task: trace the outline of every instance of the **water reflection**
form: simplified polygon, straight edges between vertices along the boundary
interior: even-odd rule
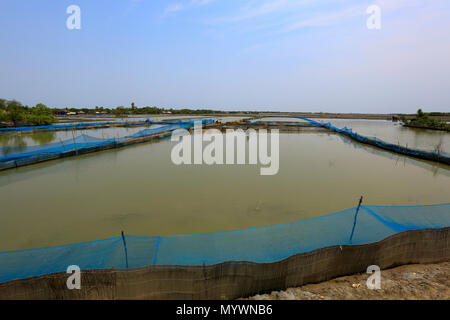
[[[0,156],[6,156],[13,153],[17,153],[26,152],[28,146],[33,145],[41,145],[50,143],[54,141],[56,137],[56,132],[41,132],[39,133],[35,133],[31,135],[27,134],[0,134]]]
[[[348,137],[343,135],[335,134],[338,137],[346,144],[356,149],[361,149],[365,151],[374,155],[383,157],[394,161],[395,166],[401,166],[412,165],[419,166],[424,169],[432,172],[434,177],[442,174],[450,177],[450,166],[444,164],[426,160],[410,157],[393,152],[381,149],[374,146],[359,143]]]
[[[4,156],[8,155],[12,152],[13,148],[14,150],[21,149],[25,150],[27,143],[25,139],[22,135],[17,135],[3,134],[5,135],[0,135],[0,156]]]
[[[354,142],[334,133],[281,133],[280,138],[280,172],[274,176],[259,176],[259,166],[244,165],[228,166],[176,166],[169,160],[173,143],[168,140],[51,161],[0,173],[0,222],[0,251],[80,242],[118,236],[123,229],[127,234],[144,235],[160,235],[214,232],[262,226],[314,217],[335,212],[355,206],[360,196],[364,195],[365,203],[385,205],[406,204],[427,204],[448,202],[448,191],[450,187],[449,167],[398,155]]]
[[[159,127],[161,125],[148,125],[150,126],[132,127],[106,128],[85,130],[65,131],[48,132],[18,133],[14,133],[0,134],[0,156],[5,156],[14,153],[26,152],[32,150],[25,147],[32,147],[54,143],[58,143],[63,144],[64,141],[71,140],[75,137],[82,135],[87,135],[105,140],[115,138],[119,138],[136,133],[147,128]]]
[[[315,119],[322,122],[329,122],[333,125],[339,128],[347,127],[362,135],[376,137],[387,142],[411,148],[427,150],[434,150],[439,149],[446,152],[450,152],[450,133],[443,131],[404,127],[399,123],[383,120],[341,119]]]
[[[43,145],[41,144],[46,144],[50,143],[54,141],[56,136],[55,132],[39,132],[41,133],[37,133],[30,136],[31,139],[38,144]]]

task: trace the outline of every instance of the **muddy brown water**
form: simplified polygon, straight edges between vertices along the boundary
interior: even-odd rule
[[[330,132],[280,133],[280,172],[273,176],[260,176],[260,165],[173,165],[170,156],[174,142],[167,140],[47,162],[0,173],[0,251],[23,249],[87,241],[119,236],[122,230],[131,235],[169,235],[214,232],[264,226],[320,216],[354,207],[360,196],[364,194],[364,203],[373,205],[428,204],[449,202],[450,171],[448,166],[417,160],[359,144]]]

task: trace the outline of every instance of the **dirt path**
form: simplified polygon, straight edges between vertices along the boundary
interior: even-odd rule
[[[381,289],[377,290],[371,290],[367,288],[366,284],[369,274],[359,274],[337,278],[326,282],[315,284],[310,284],[296,288],[290,288],[284,291],[273,292],[269,294],[258,295],[248,298],[252,300],[336,300],[369,299],[429,299],[450,300],[450,262],[443,262],[445,263],[422,265],[407,265],[381,271]]]

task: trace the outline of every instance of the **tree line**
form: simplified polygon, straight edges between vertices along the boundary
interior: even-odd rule
[[[14,125],[21,124],[28,125],[26,124],[37,125],[48,125],[57,121],[53,115],[52,110],[45,105],[40,103],[33,107],[25,106],[19,102],[15,100],[10,100],[0,99],[0,123],[13,123]]]
[[[446,113],[436,113],[438,112],[430,113],[424,113],[420,108],[414,118],[409,119],[404,116],[400,116],[400,120],[403,122],[404,126],[411,127],[430,129],[448,131],[450,131],[450,124],[447,124],[445,120],[433,118],[429,117],[437,114],[442,115],[446,115]]]
[[[23,105],[19,101],[13,100],[0,99],[0,124],[7,125],[48,125],[57,122],[55,115],[64,115],[69,113],[84,114],[104,114],[116,116],[147,114],[189,114],[193,115],[198,114],[210,115],[217,114],[236,114],[240,113],[251,114],[256,114],[259,112],[239,111],[222,111],[207,109],[191,109],[185,108],[181,109],[165,108],[161,108],[154,106],[136,107],[135,103],[131,103],[131,107],[120,106],[113,108],[108,108],[96,106],[95,109],[85,108],[50,108],[45,105],[40,103],[33,107]]]
[[[185,108],[181,109],[165,108],[161,108],[154,106],[137,107],[132,102],[131,107],[119,106],[115,108],[110,108],[100,107],[96,106],[95,109],[83,108],[77,108],[55,109],[54,110],[59,113],[64,112],[71,112],[89,114],[105,114],[114,115],[121,116],[119,115],[144,114],[206,114],[210,115],[215,114],[221,114],[225,113],[232,114],[244,113],[249,114],[256,114],[259,112],[239,111],[225,111],[206,109],[191,109]]]

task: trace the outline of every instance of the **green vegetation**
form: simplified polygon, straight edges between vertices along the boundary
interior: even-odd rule
[[[55,116],[74,115],[112,115],[118,117],[129,115],[161,114],[184,115],[210,115],[227,114],[231,115],[236,114],[257,114],[265,112],[247,111],[225,111],[205,109],[193,109],[185,108],[181,109],[165,108],[160,108],[155,106],[137,107],[133,101],[129,107],[119,106],[115,108],[108,108],[96,106],[95,109],[89,108],[49,108],[43,104],[38,104],[34,107],[25,106],[15,100],[10,100],[0,99],[0,124],[5,125],[48,125],[57,122]]]
[[[225,111],[205,109],[191,109],[185,108],[181,109],[165,108],[160,108],[155,106],[137,107],[133,101],[129,107],[119,106],[115,108],[108,108],[96,106],[95,109],[89,108],[49,108],[43,104],[38,104],[34,107],[25,106],[15,100],[10,100],[0,99],[0,123],[8,125],[12,124],[17,126],[20,125],[47,125],[57,122],[55,116],[74,115],[111,115],[119,117],[126,115],[165,114],[182,115],[198,115],[231,114],[257,114],[262,112],[250,111]]]
[[[26,122],[35,125],[48,125],[53,123],[56,121],[51,110],[46,106],[43,104],[37,104],[35,107],[30,109],[30,111],[25,117]]]
[[[85,108],[79,109],[75,108],[57,109],[52,110],[56,113],[64,113],[71,112],[79,114],[106,114],[110,115],[119,116],[134,114],[136,115],[143,114],[188,114],[192,115],[199,114],[205,115],[220,114],[239,114],[243,113],[248,114],[257,114],[261,112],[237,111],[222,111],[206,109],[187,109],[189,108],[178,109],[168,108],[170,109],[155,107],[157,106],[136,107],[135,103],[131,103],[131,107],[117,106],[119,107],[113,108],[95,107],[95,109],[89,109]]]
[[[38,104],[34,107],[23,106],[19,101],[13,100],[9,101],[4,99],[0,99],[0,122],[5,123],[12,123],[15,125],[19,124],[22,125],[48,125],[56,122],[56,119],[54,118],[52,110],[43,104]]]
[[[422,128],[438,130],[450,131],[450,125],[441,119],[431,118],[429,114],[424,113],[420,108],[414,118],[408,119],[404,116],[399,117],[405,126],[410,127]]]

